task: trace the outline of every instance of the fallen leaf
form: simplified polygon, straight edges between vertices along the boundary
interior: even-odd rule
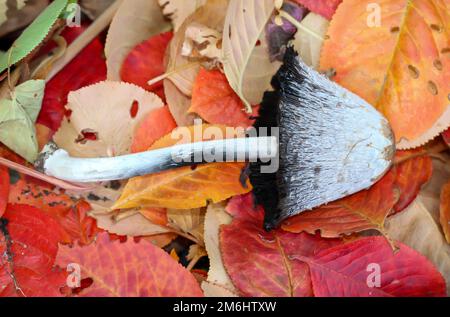
[[[201,285],[201,287],[203,291],[205,297],[225,297],[223,298],[239,297],[238,295],[221,286],[211,283],[212,282],[203,281]]]
[[[390,244],[382,237],[369,237],[320,251],[312,257],[303,255],[294,257],[303,263],[307,263],[310,269],[312,285],[316,297],[334,297],[339,296],[348,297],[440,297],[446,294],[445,281],[437,269],[423,256],[407,246],[397,242],[399,250],[394,253]],[[378,286],[373,274],[379,273],[381,277]],[[373,282],[375,287],[371,286]]]
[[[66,277],[64,273],[52,270],[58,249],[58,242],[60,242],[63,236],[63,232],[59,224],[53,219],[37,208],[25,205],[17,205],[9,204],[3,218],[9,222],[6,226],[0,233],[0,254],[7,254],[0,263],[0,296],[61,296],[59,289],[64,286]],[[11,273],[13,267],[13,275],[16,283],[13,281]],[[9,255],[11,257],[10,261],[6,260]],[[5,229],[7,234],[5,237]]]
[[[183,167],[155,174],[132,178],[126,186],[120,198],[111,209],[125,209],[147,207],[153,207],[179,209],[192,209],[204,207],[210,201],[216,203],[227,199],[233,196],[249,192],[252,188],[248,181],[243,185],[240,180],[244,163],[209,163],[191,167]],[[196,140],[196,136],[202,137],[207,128],[212,126],[204,125],[190,127],[189,129],[179,128],[155,143],[151,148],[152,150],[171,146],[178,143],[185,143],[191,140]],[[226,133],[226,127],[217,127],[223,138]],[[185,136],[186,132],[190,133],[190,140],[184,137],[180,140],[173,136]],[[211,135],[211,139],[219,137]]]
[[[308,265],[299,261],[291,260],[292,256],[301,254],[310,257],[319,251],[343,243],[339,240],[325,239],[304,233],[296,234],[286,232],[279,229],[267,232],[263,229],[263,208],[253,208],[253,197],[249,194],[235,197],[228,203],[227,210],[234,218],[231,224],[222,226],[220,232],[220,247],[223,263],[234,284],[241,296],[254,297],[272,296],[277,297],[292,297],[314,296]]]
[[[207,0],[193,0],[189,1],[181,0],[158,0],[159,4],[162,8],[163,14],[171,20],[175,31],[177,31],[185,20],[188,17],[207,2]]]
[[[90,19],[94,20],[100,16],[115,0],[81,0],[79,3],[80,7],[81,5],[81,9]]]
[[[447,242],[450,243],[450,183],[448,183],[442,188],[441,195],[440,220],[441,225],[445,235]]]
[[[320,14],[322,16],[330,20],[333,16],[336,10],[340,4],[343,0],[293,0],[300,4],[304,6],[314,13]]]
[[[9,170],[8,168],[4,166],[0,166],[0,218],[1,218],[5,211],[8,203],[9,192],[10,188],[10,181]]]
[[[203,245],[204,243],[204,231],[205,211],[198,208],[196,209],[187,210],[167,209],[168,226],[173,228],[180,232],[191,235],[197,240],[198,244]]]
[[[289,219],[283,223],[282,228],[287,231],[296,233],[304,231],[313,234],[317,231],[320,231],[321,236],[329,238],[336,237],[366,230],[374,229],[384,233],[384,223],[386,218],[390,213],[396,202],[396,196],[394,192],[394,183],[396,180],[396,175],[392,170],[372,187],[368,189],[334,202],[328,204],[313,210],[302,213]]]
[[[131,147],[131,152],[134,153],[147,151],[154,143],[156,141],[164,136],[169,133],[177,127],[177,125],[172,116],[167,106],[154,110],[149,113],[142,121],[137,127],[133,137],[133,141]]]
[[[225,75],[218,70],[208,70],[201,68],[195,80],[192,93],[192,103],[189,111],[197,114],[209,123],[223,125],[231,127],[242,127],[247,128],[253,125],[254,121],[253,117],[257,116],[258,108],[253,108],[253,114],[244,113],[244,105],[239,96],[233,90],[230,86]]]
[[[205,63],[211,65],[211,67],[216,66],[220,66],[220,62],[222,55],[221,47],[222,39],[222,34],[216,30],[209,28],[202,24],[195,22],[193,22],[187,26],[185,33],[185,38],[182,49],[182,55],[189,58],[198,59],[205,59]]]
[[[446,280],[447,284],[447,293],[450,294],[450,247],[445,240],[437,220],[431,213],[439,211],[439,206],[435,210],[429,209],[423,196],[420,195],[406,210],[389,218],[386,223],[386,229],[387,233],[391,238],[402,242],[428,258],[442,274]],[[414,264],[419,267],[422,264]]]
[[[301,22],[300,24],[309,30],[313,30],[317,34],[324,39],[321,40],[302,29],[298,30],[292,43],[293,47],[297,51],[304,62],[315,69],[319,69],[320,60],[320,56],[322,49],[324,41],[329,25],[329,21],[320,15],[313,13],[309,13]]]
[[[225,21],[223,40],[223,60],[224,70],[230,84],[233,89],[241,98],[245,104],[247,112],[251,113],[251,109],[250,105],[254,105],[258,104],[262,101],[264,92],[272,89],[271,80],[279,68],[281,63],[276,61],[271,62],[269,58],[268,45],[265,34],[265,27],[275,9],[275,4],[273,0],[249,0],[245,1],[235,0],[230,0]]]
[[[54,136],[54,140],[60,148],[64,149],[75,157],[106,157],[122,155],[129,153],[135,128],[151,111],[163,107],[163,104],[159,97],[132,84],[106,81],[69,93],[67,108],[71,111],[70,119],[66,118],[62,123],[61,127]],[[86,133],[95,136],[93,140],[85,137]],[[133,107],[137,107],[135,114],[131,111]]]
[[[42,109],[37,120],[37,123],[45,125],[53,131],[57,131],[65,114],[65,107],[67,103],[67,97],[70,92],[97,83],[106,79],[106,62],[103,56],[103,45],[98,37],[91,41],[80,53],[46,84],[44,97],[42,105]],[[78,28],[66,28],[61,34],[69,44],[85,30],[85,26]]]
[[[419,0],[413,1],[395,0],[384,3],[382,10],[371,12],[366,11],[372,0],[346,0],[339,6],[328,31],[329,39],[325,41],[321,59],[321,70],[336,70],[335,81],[357,94],[373,105],[389,119],[395,134],[399,149],[415,148],[424,144],[448,128],[450,121],[449,101],[447,87],[450,80],[450,67],[445,58],[445,52],[449,45],[448,35],[450,24],[450,5],[449,1],[427,0]],[[381,26],[371,27],[377,22],[375,18],[378,12],[382,22]]]
[[[4,37],[4,36],[20,29],[30,24],[48,5],[48,0],[28,0],[25,7],[18,6],[18,7],[12,6],[14,7],[9,6],[7,13],[5,10],[4,14],[7,14],[3,17],[6,18],[7,16],[7,20],[0,24],[0,37]],[[6,4],[6,1],[2,1],[2,3]]]
[[[171,297],[202,297],[202,292],[193,275],[160,249],[145,241],[137,243],[128,239],[126,243],[111,242],[107,234],[101,234],[94,244],[82,248],[78,247],[70,248],[62,246],[59,250],[56,263],[64,267],[69,263],[78,263],[81,268],[82,278],[90,278],[94,281],[91,286],[81,291],[79,296],[88,297],[121,297],[125,296],[136,297],[152,296]]]
[[[151,86],[148,85],[148,81],[165,73],[164,57],[166,50],[173,36],[173,32],[166,32],[151,37],[145,41],[139,44],[128,54],[123,63],[120,74],[123,81],[132,83],[158,95],[162,99],[164,99],[164,90],[162,81]]]
[[[152,36],[168,30],[171,26],[165,20],[159,7],[157,0],[134,0],[132,1],[123,1],[115,15],[111,23],[108,33],[105,46],[105,53],[107,60],[107,67],[108,71],[107,80],[120,81],[120,70],[126,57],[132,49],[142,42],[148,39]]]
[[[167,103],[171,113],[176,122],[178,126],[183,127],[190,126],[194,124],[194,120],[198,117],[196,115],[188,112],[191,105],[191,99],[182,93],[169,79],[164,79],[164,91]]]

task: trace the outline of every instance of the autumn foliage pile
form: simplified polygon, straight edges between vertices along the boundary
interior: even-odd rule
[[[71,49],[60,45],[61,37],[69,44],[87,34],[88,23],[79,28],[54,27],[40,45],[16,65],[24,74],[15,79],[11,73],[2,77],[0,96],[7,99],[27,79],[48,79],[40,92],[39,113],[30,128],[40,148],[51,140],[75,157],[110,157],[168,147],[177,143],[171,136],[172,132],[186,126],[193,135],[195,129],[236,127],[247,128],[253,124],[265,91],[271,89],[271,80],[280,66],[286,46],[290,43],[309,66],[331,75],[334,81],[365,99],[387,117],[393,127],[398,148],[392,168],[371,188],[288,219],[277,229],[270,232],[263,231],[264,209],[255,205],[245,163],[211,163],[117,181],[64,189],[50,179],[39,180],[23,169],[4,166],[5,160],[30,168],[30,145],[9,146],[8,122],[0,109],[0,252],[0,296],[318,296],[447,296],[450,289],[450,131],[445,131],[450,125],[450,0],[391,0],[383,1],[379,26],[368,27],[371,17],[367,10],[370,0],[210,0],[188,1],[129,0],[116,3],[117,11],[105,34],[100,34],[86,46],[56,75],[48,77],[57,59],[48,63],[47,54]],[[24,72],[22,68],[32,69],[44,65],[39,72]],[[203,126],[194,125],[195,119],[202,119]]]

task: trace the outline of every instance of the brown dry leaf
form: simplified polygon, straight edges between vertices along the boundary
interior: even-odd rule
[[[208,0],[205,5],[201,7],[185,20],[177,32],[176,32],[169,48],[168,63],[166,73],[171,75],[168,77],[182,93],[189,97],[191,96],[193,84],[199,70],[200,64],[198,61],[193,61],[182,55],[182,51],[185,40],[186,29],[193,23],[197,23],[221,33],[222,33],[224,22],[226,9],[228,4],[228,0]]]
[[[188,113],[188,111],[191,105],[191,99],[182,93],[169,79],[164,79],[164,91],[167,103],[170,111],[178,126],[182,127],[185,126],[190,126],[194,124],[194,120],[198,117],[194,114]]]
[[[158,0],[160,6],[162,7],[163,13],[166,17],[170,18],[174,27],[174,30],[177,31],[188,16],[195,12],[198,8],[205,4],[207,0]]]
[[[26,3],[22,0],[18,2],[10,1],[7,2],[8,6],[6,7],[6,0],[1,1],[5,4],[3,10],[7,9],[4,13],[3,18],[8,20],[0,20],[0,37],[20,29],[29,24],[48,6],[49,0],[30,0],[26,1]]]
[[[450,243],[450,182],[443,187],[443,188],[441,192],[441,197],[440,218],[440,222],[446,238],[447,242]]]
[[[299,54],[304,62],[315,69],[318,69],[320,62],[320,58],[321,50],[325,39],[320,40],[316,37],[311,35],[307,32],[301,29],[300,28],[297,32],[293,41],[293,45],[296,50]],[[313,30],[316,34],[325,38],[330,22],[326,19],[320,15],[311,12],[299,23],[309,30]]]
[[[443,275],[447,283],[447,292],[450,293],[450,246],[446,243],[445,239],[440,230],[440,227],[431,213],[439,212],[436,210],[432,210],[428,209],[423,199],[420,195],[406,210],[388,219],[385,226],[389,237],[405,244],[411,247],[429,259]]]
[[[90,19],[94,20],[102,14],[115,0],[82,0],[78,2],[80,3],[81,9]]]
[[[206,27],[205,25],[194,22],[187,27],[185,34],[185,40],[183,44],[182,51],[182,55],[186,57],[197,58],[206,58],[212,60],[217,63],[221,60],[222,49],[221,51],[222,34],[216,30]]]
[[[54,139],[58,146],[66,150],[74,157],[108,157],[128,154],[135,128],[144,117],[153,110],[165,106],[158,96],[132,84],[106,81],[79,90],[69,94],[67,108],[71,111],[70,120],[66,118],[62,123],[61,127],[55,135]],[[139,107],[136,116],[129,111],[133,105]]]
[[[246,105],[247,112],[251,113],[252,110],[251,105],[259,104],[262,100],[264,92],[271,89],[271,80],[279,68],[281,63],[277,61],[271,62],[269,57],[267,40],[265,34],[265,27],[275,9],[275,2],[272,0],[230,0],[225,21],[223,40],[223,58],[224,70],[230,84],[236,93],[239,95]]]
[[[127,55],[134,47],[152,36],[169,30],[171,26],[165,19],[156,0],[127,0],[122,3],[113,19],[109,29],[105,47],[105,53],[107,60],[107,66],[108,72],[107,77],[109,80],[120,81],[120,70],[124,60]]]
[[[169,226],[177,230],[192,236],[196,239],[198,244],[203,245],[203,237],[204,227],[205,211],[201,209],[182,210],[172,209],[167,209],[167,215]]]
[[[208,273],[207,284],[201,284],[205,292],[208,290],[209,295],[205,296],[211,296],[222,293],[226,295],[227,293],[236,294],[237,292],[224,266],[219,245],[219,235],[220,227],[231,223],[232,218],[225,210],[225,205],[221,204],[212,204],[208,206],[205,218],[204,231],[205,229],[204,235],[205,247],[207,251],[210,263],[210,267]]]

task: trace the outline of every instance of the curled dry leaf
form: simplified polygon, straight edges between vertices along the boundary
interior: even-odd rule
[[[450,248],[441,232],[440,227],[433,214],[439,211],[435,210],[429,209],[428,204],[423,196],[419,196],[407,209],[400,213],[389,218],[386,223],[386,229],[387,233],[391,238],[402,242],[419,252],[430,260],[442,274],[446,280],[447,284],[447,293],[450,294]]]
[[[329,21],[320,15],[314,13],[310,13],[299,23],[309,30],[314,30],[315,33],[324,38],[321,40],[302,29],[298,30],[292,43],[295,49],[299,54],[302,59],[307,65],[312,67],[315,69],[319,68],[321,52],[324,41],[329,25]]]
[[[385,2],[379,13],[382,22],[380,26],[370,27],[378,22],[372,15],[368,17],[367,8],[372,0],[347,0],[340,5],[330,25],[328,32],[329,39],[325,41],[321,59],[321,70],[334,69],[336,72],[335,81],[357,94],[373,105],[388,118],[393,128],[399,149],[415,148],[422,145],[442,132],[450,125],[450,113],[448,84],[450,80],[450,65],[447,61],[446,52],[449,47],[448,35],[450,31],[450,1],[420,0],[412,1],[396,0]]]
[[[281,64],[277,61],[271,62],[269,58],[268,46],[265,34],[265,27],[275,9],[275,4],[273,0],[248,0],[244,1],[236,0],[231,0],[228,7],[225,22],[223,38],[223,61],[225,73],[231,86],[245,103],[247,112],[252,113],[251,105],[259,104],[262,100],[264,92],[272,89],[271,84],[271,80],[277,71]]]
[[[190,126],[194,124],[194,120],[199,117],[194,114],[188,112],[191,105],[191,99],[182,93],[175,85],[171,80],[165,78],[164,83],[164,91],[167,103],[170,111],[178,126],[183,127]]]
[[[107,77],[109,80],[120,81],[120,71],[123,62],[128,53],[137,45],[146,40],[152,36],[160,33],[169,30],[170,26],[164,18],[158,4],[157,0],[127,0],[122,3],[113,19],[108,32],[105,49],[105,53],[107,60],[107,65],[108,73]]]
[[[107,157],[129,154],[135,128],[151,111],[163,107],[163,104],[159,97],[135,85],[124,83],[106,81],[69,93],[67,109],[71,111],[70,120],[66,118],[62,123],[61,127],[55,135],[54,139],[58,146],[66,150],[74,157]]]
[[[168,209],[167,212],[168,223],[169,227],[172,227],[178,231],[188,234],[194,237],[200,245],[204,245],[204,236],[203,238],[204,231],[205,211],[201,209],[182,210],[172,209]]]
[[[182,0],[158,0],[159,4],[162,8],[164,15],[170,18],[174,27],[174,30],[177,31],[185,20],[189,16],[202,6],[208,1],[206,0],[188,0],[190,1]]]
[[[203,57],[211,60],[220,61],[221,59],[221,50],[222,34],[215,30],[198,23],[194,22],[187,26],[185,34],[185,40],[183,44],[182,51],[182,55],[186,57],[199,58]]]
[[[237,292],[223,264],[222,257],[219,245],[219,233],[221,225],[227,225],[231,223],[232,218],[225,210],[224,204],[210,204],[207,209],[204,226],[204,238],[205,246],[209,259],[210,266],[206,283],[202,283],[202,287],[205,292],[205,296],[212,296],[218,292],[222,292],[224,295],[237,293]]]
[[[189,97],[191,96],[193,83],[199,69],[200,65],[199,61],[194,61],[182,55],[183,45],[185,41],[187,28],[193,23],[199,24],[216,31],[222,33],[223,29],[225,14],[228,3],[228,0],[208,0],[204,6],[202,6],[186,19],[176,33],[171,43],[168,55],[168,63],[166,73],[171,75],[168,77],[182,93]]]
[[[441,225],[444,232],[444,234],[448,243],[450,243],[450,183],[448,183],[442,188],[441,195],[440,220]]]
[[[60,247],[57,256],[56,263],[62,267],[66,267],[70,263],[80,263],[82,279],[90,278],[94,281],[91,286],[82,290],[79,296],[90,297],[96,297],[100,296],[113,297],[127,296],[134,297],[154,296],[179,297],[187,296],[192,297],[202,297],[202,292],[197,282],[192,274],[171,258],[168,254],[144,240],[137,243],[129,239],[124,243],[110,241],[108,234],[100,234],[96,242],[86,247],[76,247],[72,248]]]
[[[125,209],[143,207],[156,207],[178,209],[191,209],[205,207],[209,201],[218,202],[225,200],[233,196],[245,193],[253,190],[247,178],[244,184],[241,180],[242,170],[246,164],[240,163],[212,163],[179,168],[165,172],[133,178],[127,184],[119,200],[114,204],[113,209]],[[151,149],[168,147],[176,144],[189,142],[205,135],[202,131],[213,126],[204,125],[177,129],[154,144]],[[221,136],[227,135],[225,127],[215,126],[215,131],[220,132]],[[210,135],[211,138],[219,138],[219,135]]]

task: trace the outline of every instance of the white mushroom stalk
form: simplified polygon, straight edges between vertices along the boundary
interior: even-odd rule
[[[276,137],[253,137],[249,138],[241,138],[209,141],[177,145],[170,147],[139,153],[115,157],[93,158],[79,158],[71,157],[66,150],[59,149],[53,141],[46,145],[35,164],[38,169],[48,175],[65,181],[82,183],[91,182],[98,182],[127,179],[138,176],[152,174],[183,166],[193,166],[204,163],[221,162],[253,162],[259,160],[263,162],[268,162],[278,157],[278,142]]]

